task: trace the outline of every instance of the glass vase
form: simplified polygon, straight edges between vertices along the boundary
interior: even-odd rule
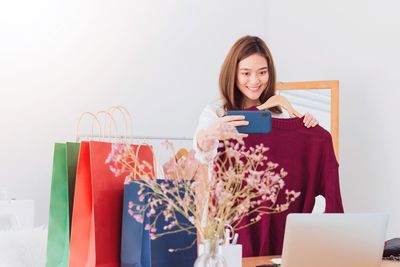
[[[203,245],[204,246],[204,250],[202,254],[198,256],[194,264],[194,267],[227,267],[227,264],[224,258],[221,253],[221,250],[219,245],[219,241],[220,240],[217,239],[213,240],[206,240]]]

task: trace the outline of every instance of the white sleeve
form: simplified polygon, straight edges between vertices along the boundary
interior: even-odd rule
[[[193,148],[196,152],[196,156],[201,162],[206,163],[210,162],[210,160],[211,160],[216,156],[217,152],[218,143],[215,144],[215,145],[210,151],[206,152],[202,151],[198,146],[197,140],[197,136],[200,130],[204,129],[208,127],[218,119],[217,110],[219,108],[221,108],[217,105],[212,105],[210,104],[205,107],[201,113],[196,130],[193,137]]]

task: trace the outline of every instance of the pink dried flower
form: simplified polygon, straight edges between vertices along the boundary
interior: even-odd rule
[[[131,202],[128,203],[130,216],[143,223],[145,216],[153,218],[150,224],[145,224],[145,229],[150,231],[150,237],[154,239],[167,233],[179,231],[191,232],[197,230],[201,238],[211,239],[224,234],[222,230],[227,222],[235,228],[238,227],[243,218],[248,216],[249,220],[246,225],[240,224],[240,229],[261,220],[262,215],[280,212],[287,210],[292,202],[298,198],[300,193],[289,189],[283,190],[287,173],[283,168],[278,169],[278,164],[269,161],[267,155],[268,149],[261,144],[254,147],[245,147],[242,139],[237,139],[238,135],[235,128],[225,124],[221,129],[221,134],[227,137],[236,139],[220,142],[218,156],[212,159],[213,168],[210,172],[209,164],[204,164],[198,161],[193,150],[176,159],[174,154],[163,166],[166,181],[162,182],[155,180],[152,174],[152,166],[147,162],[138,160],[128,145],[114,145],[106,161],[110,166],[110,170],[117,176],[127,173],[126,181],[132,181],[140,184],[138,195],[141,205],[135,205]],[[159,217],[168,224],[163,227],[165,233],[157,233],[156,225]],[[165,142],[166,148],[170,151],[175,152],[171,142]],[[188,220],[183,222],[177,220],[178,213]],[[278,201],[280,194],[285,194],[285,201]],[[142,179],[134,181],[138,176]]]
[[[129,208],[128,213],[130,216],[134,216],[134,212],[130,209]]]
[[[133,216],[136,221],[140,223],[143,223],[144,219],[142,215],[138,214],[134,214]]]

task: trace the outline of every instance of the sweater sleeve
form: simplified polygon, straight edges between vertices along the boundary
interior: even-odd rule
[[[321,179],[321,186],[320,190],[321,194],[326,198],[326,204],[325,213],[344,213],[340,189],[339,174],[339,165],[336,158],[333,147],[332,139],[329,134],[329,139],[325,142],[324,147],[322,154]]]

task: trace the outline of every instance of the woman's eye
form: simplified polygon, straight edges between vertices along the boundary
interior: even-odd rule
[[[264,75],[268,72],[266,71],[261,71],[260,74],[262,75]]]
[[[242,75],[247,76],[250,74],[247,72],[243,72]]]

